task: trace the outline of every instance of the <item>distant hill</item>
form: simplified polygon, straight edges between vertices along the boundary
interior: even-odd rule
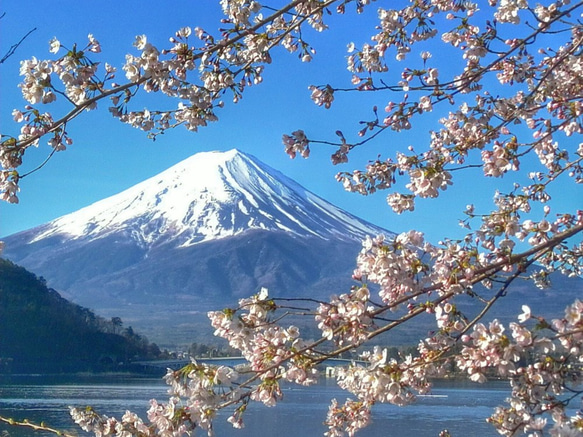
[[[152,358],[160,354],[158,347],[134,332],[131,327],[124,329],[122,320],[118,318],[107,320],[97,316],[90,310],[74,304],[61,297],[57,291],[47,287],[44,280],[7,260],[0,259],[0,373],[58,373],[82,371],[105,371],[118,370],[134,358]]]

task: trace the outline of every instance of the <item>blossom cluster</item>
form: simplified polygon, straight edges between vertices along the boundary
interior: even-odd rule
[[[351,293],[343,294],[339,296],[331,296],[330,301],[325,303],[320,304],[317,310],[315,319],[318,324],[318,328],[322,331],[322,337],[331,340],[335,340],[338,345],[344,345],[349,344],[355,346],[363,343],[367,340],[369,332],[373,325],[372,315],[374,308],[369,305],[370,293],[367,287],[363,286],[364,287],[354,288]]]
[[[528,306],[523,305],[523,313],[519,317],[519,323],[509,323],[510,335],[506,335],[504,326],[496,320],[486,326],[481,323],[475,325],[472,333],[463,337],[464,348],[458,359],[459,368],[468,372],[472,380],[482,382],[486,380],[484,372],[489,370],[502,377],[509,378],[512,391],[508,407],[497,407],[489,420],[496,428],[500,434],[510,436],[522,431],[533,436],[543,436],[549,417],[554,422],[550,430],[550,435],[577,435],[583,432],[583,426],[577,413],[568,418],[567,409],[568,404],[582,395],[583,378],[578,368],[583,360],[581,345],[582,338],[583,303],[577,300],[565,309],[565,317],[548,322],[541,317],[535,317]],[[534,328],[526,325],[534,320],[537,322]]]
[[[227,366],[214,366],[194,361],[179,370],[168,370],[165,380],[169,387],[169,400],[165,404],[151,399],[147,422],[143,422],[138,416],[129,412],[120,420],[101,415],[90,408],[85,409],[71,408],[71,414],[77,424],[84,430],[99,436],[170,436],[189,435],[196,429],[203,429],[209,436],[214,435],[213,422],[219,410],[234,405],[234,410],[227,420],[235,429],[244,427],[243,414],[249,402],[254,401],[273,407],[283,396],[279,381],[285,380],[302,385],[312,385],[317,379],[316,358],[299,335],[299,330],[293,326],[282,328],[269,320],[269,315],[277,308],[269,297],[266,289],[262,289],[260,293],[247,299],[241,299],[237,310],[225,310],[221,312],[210,312],[209,316],[216,335],[227,339],[232,347],[239,350],[248,363],[239,372]]]
[[[429,267],[423,259],[423,253],[419,249],[428,248],[421,233],[415,231],[399,234],[394,240],[385,240],[385,236],[379,236],[375,238],[367,238],[363,243],[363,248],[357,258],[357,268],[354,273],[355,278],[365,278],[369,281],[380,286],[379,296],[385,304],[394,305],[398,303],[401,298],[414,295],[427,284],[425,275],[428,271]]]
[[[363,353],[360,357],[367,362],[367,366],[353,365],[339,371],[337,377],[339,386],[349,391],[366,403],[371,405],[377,402],[390,403],[401,406],[407,405],[415,400],[414,390],[421,394],[427,393],[431,387],[427,379],[424,368],[416,363],[416,359],[409,355],[400,362],[394,359],[387,359],[387,350],[376,346],[372,351]]]
[[[194,429],[199,428],[205,430],[209,436],[213,435],[212,421],[223,403],[227,398],[224,393],[224,387],[230,387],[237,380],[238,376],[237,372],[230,368],[223,366],[211,366],[194,362],[177,371],[169,370],[164,378],[169,386],[170,397],[167,403],[160,403],[153,398],[150,402],[150,407],[147,413],[148,422],[145,422],[134,413],[127,411],[121,420],[99,414],[90,407],[83,409],[71,407],[71,415],[74,420],[84,431],[93,433],[97,436],[170,436],[189,435]],[[236,398],[238,391],[232,390],[229,394],[230,398]]]
[[[278,308],[273,301],[269,299],[267,289],[262,289],[260,293],[248,299],[242,299],[239,303],[239,310],[212,311],[208,315],[215,330],[215,335],[226,339],[230,346],[240,351],[242,355],[249,363],[251,371],[257,373],[263,382],[259,386],[251,395],[253,400],[259,400],[269,406],[273,406],[281,396],[277,380],[283,379],[303,385],[309,385],[316,382],[318,374],[311,350],[300,336],[299,329],[295,326],[282,327],[270,322],[269,315]]]

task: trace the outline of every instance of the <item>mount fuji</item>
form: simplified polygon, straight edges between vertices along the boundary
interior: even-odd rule
[[[76,303],[90,308],[104,316],[118,316],[159,342],[178,340],[182,335],[191,336],[201,322],[198,316],[209,310],[236,304],[236,299],[256,293],[260,287],[268,287],[273,296],[295,296],[326,297],[333,293],[347,291],[352,283],[350,279],[361,241],[365,236],[392,233],[364,221],[332,205],[253,157],[237,150],[198,153],[163,172],[118,194],[42,225],[5,238],[5,257],[46,279],[48,284]]]

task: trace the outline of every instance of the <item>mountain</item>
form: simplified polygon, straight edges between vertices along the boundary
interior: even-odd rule
[[[274,296],[299,295],[324,298],[331,294],[348,290],[352,283],[350,278],[361,241],[365,236],[392,233],[365,222],[325,201],[290,179],[251,156],[236,150],[225,152],[207,152],[197,154],[159,174],[120,193],[43,225],[5,238],[5,257],[46,278],[50,285],[78,304],[88,307],[105,316],[120,316],[158,342],[190,336],[203,325],[208,324],[204,315],[209,310],[235,305],[238,298],[250,295],[267,286]]]
[[[174,247],[186,247],[208,241],[239,235],[253,229],[285,232],[300,237],[314,236],[323,239],[359,240],[372,232],[386,232],[352,216],[311,193],[292,180],[254,158],[237,150],[225,152],[207,152],[197,154],[161,173],[119,194],[62,217],[26,233],[30,243],[61,236],[74,240],[92,241],[123,232],[141,247],[149,248],[170,242]]]
[[[71,303],[64,299],[53,289],[47,287],[44,280],[6,260],[0,259],[0,349],[0,373],[58,373],[65,372],[117,370],[121,369],[120,363],[126,363],[134,357],[153,358],[161,354],[158,347],[137,334],[131,328],[123,329],[121,319],[106,320],[97,316],[89,310]]]
[[[266,286],[274,297],[301,296],[326,300],[331,294],[347,292],[354,283],[350,278],[364,236],[390,232],[365,222],[330,204],[255,158],[236,150],[225,152],[199,153],[157,175],[118,194],[40,226],[5,238],[5,257],[45,278],[50,286],[75,303],[92,309],[102,317],[119,317],[160,346],[213,342],[206,311],[236,306],[238,298],[250,296]],[[496,316],[507,322],[515,319],[525,301],[531,306],[534,313],[560,317],[566,305],[583,294],[583,280],[556,274],[553,289],[542,292],[526,281],[517,281],[496,307]],[[411,344],[435,327],[433,316],[429,314],[426,321],[390,333],[391,344]],[[474,301],[461,296],[458,306],[479,312]],[[320,337],[320,333],[311,330],[307,336]],[[479,292],[486,298],[493,293],[484,290]]]

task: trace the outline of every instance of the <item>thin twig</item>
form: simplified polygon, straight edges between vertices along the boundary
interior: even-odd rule
[[[0,64],[4,63],[9,57],[13,55],[18,48],[30,34],[31,34],[38,29],[34,28],[30,30],[21,38],[21,40],[11,46],[7,53],[0,59]],[[4,13],[0,18],[0,19],[4,17],[5,15]]]
[[[12,426],[18,426],[23,427],[30,428],[36,431],[46,431],[54,434],[58,436],[67,437],[74,437],[75,435],[70,433],[53,428],[49,427],[42,423],[39,425],[30,422],[26,420],[26,419],[22,421],[18,421],[13,419],[0,416],[0,421]]]

